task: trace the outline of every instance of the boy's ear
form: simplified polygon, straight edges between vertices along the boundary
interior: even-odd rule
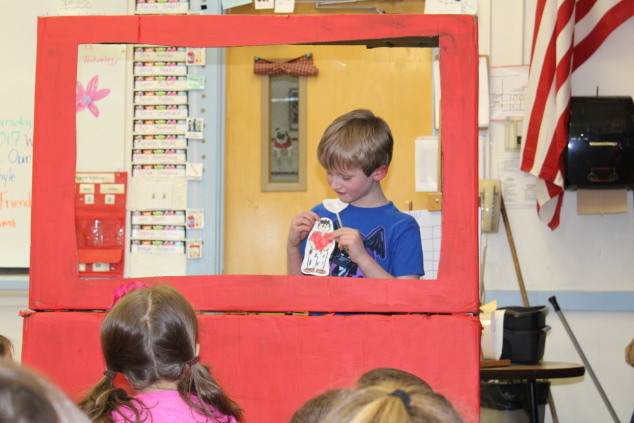
[[[373,175],[373,179],[376,181],[380,181],[385,178],[388,172],[388,166],[384,165],[383,165],[374,171]]]

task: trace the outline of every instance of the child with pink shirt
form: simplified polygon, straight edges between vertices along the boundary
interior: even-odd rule
[[[147,288],[136,282],[126,286],[115,297],[115,302],[102,324],[101,341],[106,367],[103,378],[91,389],[79,405],[95,423],[143,422],[162,423],[172,422],[221,423],[236,423],[242,419],[242,409],[228,397],[209,372],[208,367],[199,362],[198,325],[194,310],[184,297],[173,288],[165,285],[152,288]],[[117,373],[122,373],[136,393],[133,397],[113,383]]]

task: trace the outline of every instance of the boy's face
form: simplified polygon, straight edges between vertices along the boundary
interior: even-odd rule
[[[327,170],[327,181],[330,186],[336,193],[341,201],[348,203],[355,203],[364,198],[372,189],[375,181],[372,175],[368,176],[359,168],[354,170]]]

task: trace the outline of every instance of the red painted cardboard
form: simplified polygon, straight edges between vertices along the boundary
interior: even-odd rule
[[[78,277],[74,225],[73,194],[76,150],[75,129],[75,90],[77,45],[88,43],[132,43],[198,47],[209,47],[312,43],[404,37],[438,37],[442,96],[443,210],[443,238],[438,279],[434,281],[359,280],[346,278],[313,278],[305,276],[200,276],[148,278],[146,284],[169,283],[185,294],[198,310],[430,312],[455,313],[476,313],[478,301],[477,209],[477,113],[478,71],[477,33],[475,18],[467,15],[388,15],[262,16],[231,15],[227,16],[121,16],[57,17],[40,18],[38,22],[33,180],[32,243],[30,278],[30,307],[35,310],[62,309],[103,309],[110,303],[112,291],[125,282],[120,279],[85,280]]]
[[[307,400],[332,388],[352,386],[358,377],[368,370],[379,367],[396,367],[420,376],[437,391],[445,395],[468,422],[477,422],[479,411],[479,340],[480,324],[477,317],[457,316],[395,315],[311,316],[199,315],[200,328],[201,362],[212,367],[212,372],[219,382],[244,409],[246,423],[286,423],[295,411]],[[25,318],[23,363],[40,371],[61,387],[76,400],[101,378],[105,369],[99,342],[100,325],[105,313],[65,312],[37,312]]]

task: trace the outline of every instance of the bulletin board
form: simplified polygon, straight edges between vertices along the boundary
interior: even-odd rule
[[[292,311],[476,313],[478,304],[477,191],[477,129],[478,73],[477,30],[474,17],[465,15],[353,15],[307,16],[111,16],[39,18],[35,121],[34,134],[38,141],[34,146],[33,196],[30,307],[35,310],[82,309],[105,309],[109,304],[113,290],[126,281],[119,279],[83,279],[78,276],[73,207],[76,145],[75,134],[75,79],[77,68],[77,49],[79,44],[126,43],[197,47],[217,47],[285,44],[363,44],[375,46],[439,46],[442,97],[443,171],[443,239],[438,277],[435,281],[365,279],[295,276],[188,276],[143,279],[148,284],[167,283],[177,288],[200,310]]]
[[[33,113],[35,83],[37,16],[78,15],[125,15],[128,11],[128,0],[88,0],[82,1],[30,0],[27,8],[21,2],[3,2],[2,7],[3,12],[0,16],[0,37],[4,56],[12,59],[3,61],[0,83],[0,90],[3,100],[0,104],[0,238],[11,241],[0,243],[0,268],[20,268],[26,271],[29,266],[31,209],[32,209],[32,160],[34,137],[34,118]]]

